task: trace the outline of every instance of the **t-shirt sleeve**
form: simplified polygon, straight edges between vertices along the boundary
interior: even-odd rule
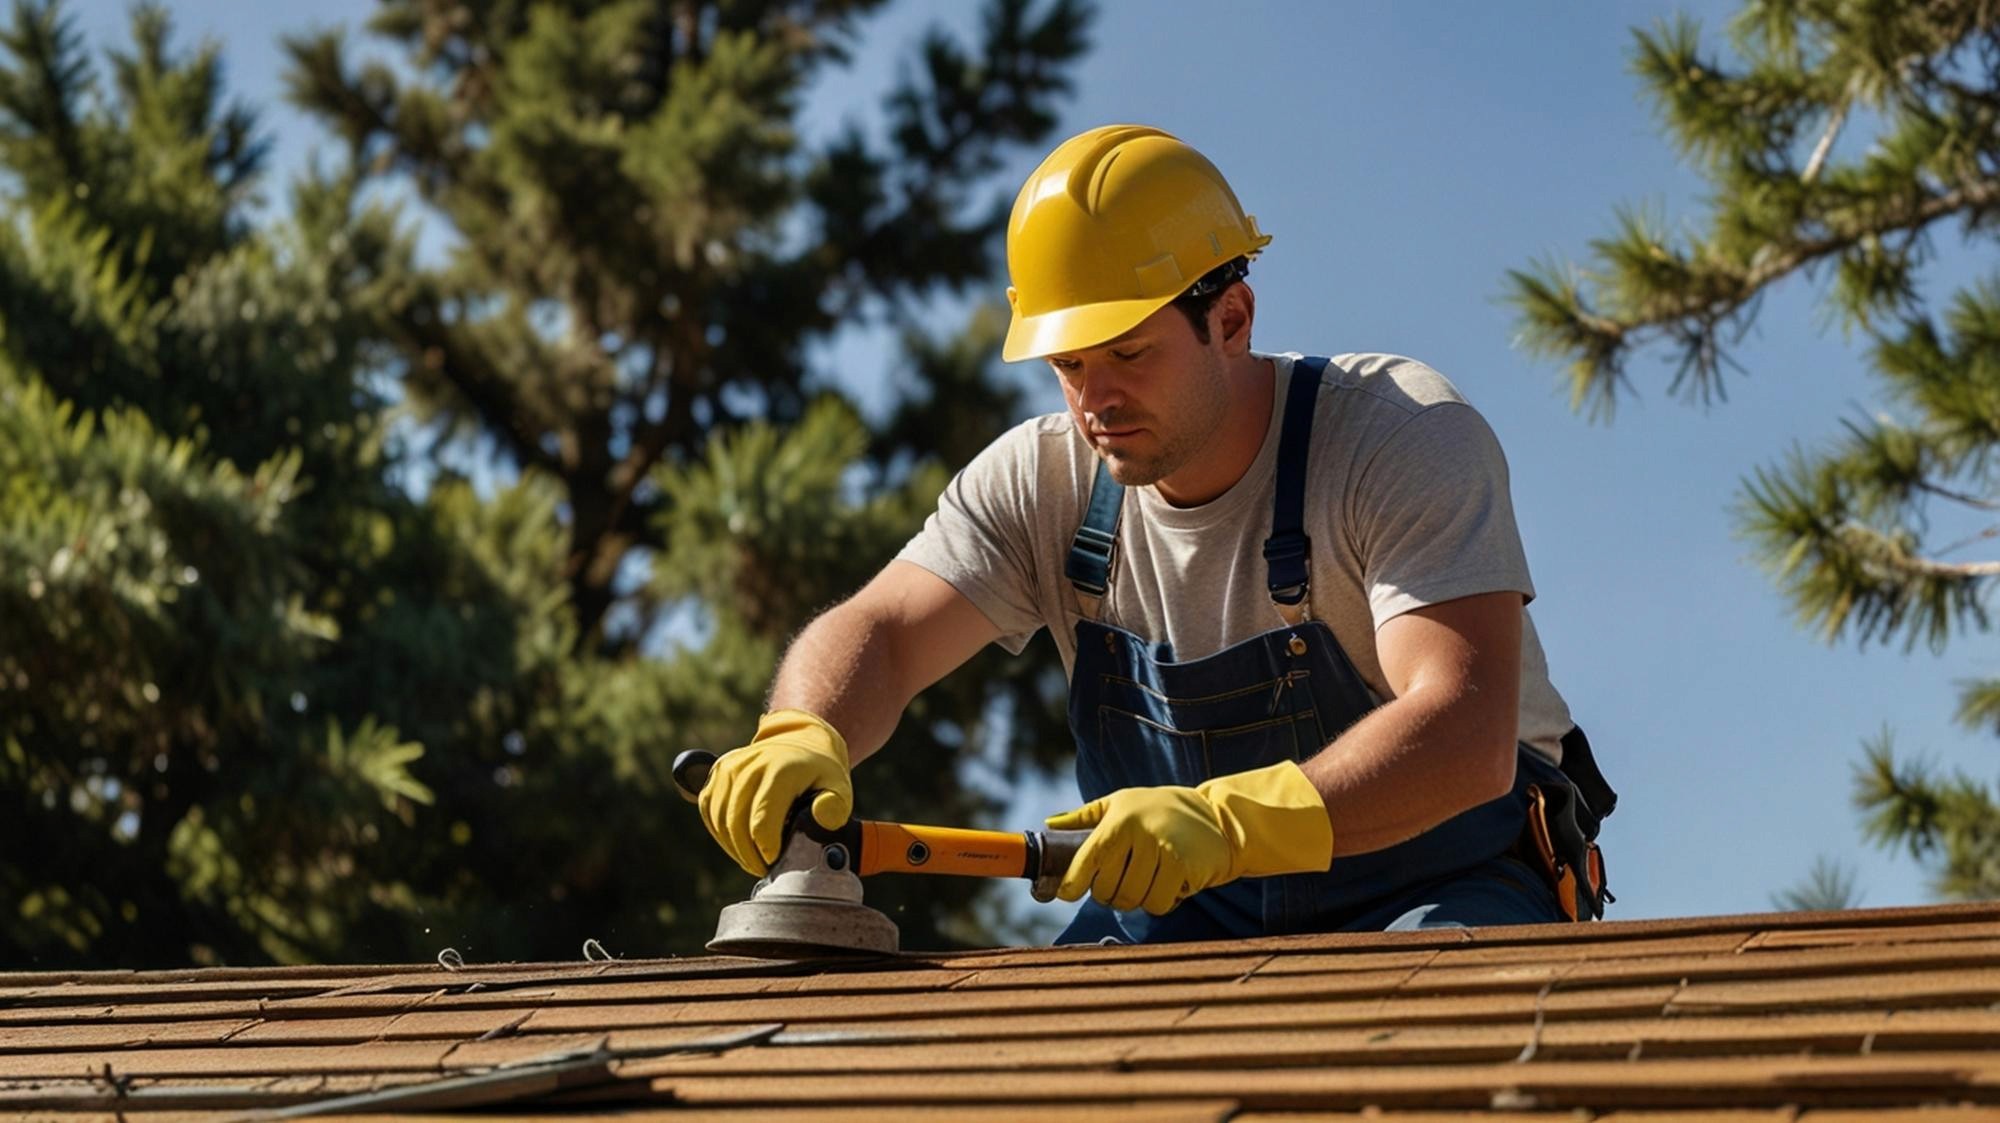
[[[1031,509],[1035,431],[1022,425],[988,446],[951,480],[939,497],[937,509],[896,557],[939,576],[967,598],[1002,632],[997,642],[1016,655],[1044,623],[1038,605],[1038,582],[1034,565]]]
[[[1375,627],[1412,609],[1484,593],[1515,591],[1532,600],[1534,593],[1511,502],[1507,463],[1496,436],[1479,412],[1458,401],[1432,404],[1408,419],[1385,440],[1362,471],[1349,514]]]

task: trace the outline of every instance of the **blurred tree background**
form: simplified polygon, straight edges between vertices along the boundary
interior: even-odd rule
[[[1805,626],[1832,642],[1929,644],[1990,633],[2000,506],[2000,274],[1942,295],[1924,285],[1941,234],[1985,269],[2000,228],[2000,9],[1981,0],[1887,3],[1876,0],[1748,0],[1729,26],[1733,59],[1704,50],[1698,25],[1684,18],[1636,33],[1631,65],[1674,142],[1711,189],[1706,227],[1682,238],[1644,209],[1624,210],[1586,268],[1550,262],[1510,274],[1526,346],[1567,363],[1572,405],[1605,419],[1628,386],[1626,365],[1635,353],[1660,348],[1673,362],[1672,390],[1702,404],[1721,397],[1733,347],[1754,324],[1761,296],[1778,285],[1819,282],[1827,317],[1860,340],[1890,408],[1854,418],[1836,438],[1753,471],[1738,496],[1738,523]],[[1853,794],[1870,841],[1907,851],[1931,871],[1937,893],[1954,898],[2000,897],[2000,797],[1982,778],[1944,774],[1895,750],[1892,730],[1866,739]],[[1822,860],[1798,887],[1773,900],[1792,907],[1832,907],[1856,900],[1852,876]],[[2000,679],[1962,683],[1957,719],[1968,728],[2000,734]]]
[[[994,364],[1002,318],[980,307],[955,331],[931,328],[929,308],[998,289],[998,237],[1014,187],[994,175],[1005,158],[1045,147],[1091,19],[1085,0],[990,0],[975,43],[932,33],[882,104],[881,128],[810,141],[795,126],[812,77],[839,65],[880,0],[383,1],[365,40],[395,62],[369,61],[338,33],[290,39],[290,89],[343,154],[292,182],[280,217],[252,220],[266,153],[254,111],[229,101],[216,48],[176,45],[164,8],[135,7],[129,43],[94,53],[53,0],[16,0],[0,48],[0,732],[0,960],[13,966],[424,960],[451,945],[473,961],[569,957],[591,936],[619,955],[694,953],[747,884],[673,792],[667,766],[680,748],[735,746],[751,731],[782,645],[811,615],[858,587],[922,522],[946,477],[1022,410]],[[868,815],[971,825],[992,820],[995,792],[967,779],[1061,765],[1069,752],[1059,663],[990,652],[920,698],[857,787]],[[988,884],[910,878],[870,887],[914,948],[1011,938]],[[873,427],[810,360],[814,346],[862,316],[904,334],[907,394]],[[418,253],[422,232],[441,233],[442,255]]]

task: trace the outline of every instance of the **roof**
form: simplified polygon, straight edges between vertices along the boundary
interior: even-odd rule
[[[1320,1119],[1689,1121],[2000,1120],[2000,902],[1932,907],[1406,933],[1319,935],[1197,944],[922,953],[865,962],[765,962],[713,957],[463,967],[318,967],[0,975],[0,1116],[201,1120],[344,1106],[388,1117],[477,1105],[527,1114],[567,1104],[576,1116],[678,1120],[873,1119],[1072,1117],[1162,1120],[1250,1120],[1308,1110]]]

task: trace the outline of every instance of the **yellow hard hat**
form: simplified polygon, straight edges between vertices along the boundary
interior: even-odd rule
[[[1268,242],[1214,165],[1189,145],[1156,128],[1113,124],[1089,130],[1060,144],[1028,178],[1013,206],[1006,235],[1012,317],[1002,350],[1003,359],[1010,362],[1095,346],[1119,336],[1180,295],[1213,268],[1241,256],[1254,255]]]

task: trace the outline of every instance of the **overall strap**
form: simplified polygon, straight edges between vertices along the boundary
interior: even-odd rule
[[[1319,388],[1329,359],[1304,356],[1293,363],[1281,427],[1276,473],[1272,533],[1263,546],[1269,593],[1282,618],[1295,626],[1311,616],[1309,595],[1311,542],[1304,530],[1304,504],[1310,437]]]
[[[1116,539],[1124,488],[1112,478],[1107,464],[1099,458],[1085,517],[1075,534],[1065,561],[1064,574],[1076,591],[1085,615],[1095,620],[1102,598],[1107,594],[1116,551]]]

